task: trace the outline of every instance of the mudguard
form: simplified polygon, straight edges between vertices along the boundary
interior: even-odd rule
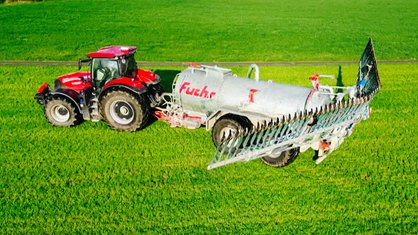
[[[44,90],[44,93],[38,93],[35,95],[35,99],[41,95],[43,95],[43,103],[39,103],[43,105],[44,105],[52,98],[62,97],[72,102],[77,108],[80,113],[82,111],[79,102],[79,95],[76,91],[68,89],[59,89],[51,90],[47,89],[49,90]]]
[[[102,91],[99,96],[99,101],[103,95],[107,93],[107,91],[114,90],[126,90],[135,94],[139,95],[144,93],[147,92],[147,87],[141,84],[138,84],[141,86],[136,86],[134,87],[125,83],[121,83],[115,82],[121,79],[116,79],[118,80],[113,80],[105,85]]]

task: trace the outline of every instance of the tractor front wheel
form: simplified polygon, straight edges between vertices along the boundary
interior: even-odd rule
[[[100,111],[101,115],[109,126],[115,130],[126,131],[135,131],[144,127],[148,120],[149,112],[149,105],[146,101],[147,99],[142,96],[137,96],[127,92],[123,91],[110,91],[103,97],[100,103]]]
[[[68,127],[73,126],[77,124],[81,121],[81,116],[74,104],[70,102],[63,98],[55,98],[48,101],[45,105],[44,110],[44,114],[47,120],[54,126],[61,126]]]

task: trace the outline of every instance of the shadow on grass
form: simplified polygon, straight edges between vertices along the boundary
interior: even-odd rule
[[[172,84],[177,74],[180,73],[180,70],[164,70],[158,69],[154,71],[154,73],[160,76],[161,81],[160,83],[164,90],[164,92],[172,92]]]
[[[342,75],[342,67],[343,66],[339,65],[339,69],[336,81],[336,86],[343,87],[344,85]],[[338,88],[336,92],[339,93],[339,92],[343,92],[343,89],[339,88]]]
[[[160,76],[161,82],[160,80],[160,84],[163,88],[163,91],[168,93],[172,92],[172,84],[177,74],[181,72],[180,70],[170,70],[158,69],[152,72]],[[145,128],[150,125],[157,121],[157,118],[152,115],[151,116],[144,128]],[[150,111],[153,113],[155,110]]]

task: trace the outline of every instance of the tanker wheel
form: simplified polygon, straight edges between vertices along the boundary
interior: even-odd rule
[[[226,115],[217,120],[215,124],[214,125],[212,132],[212,138],[213,142],[216,147],[221,143],[224,138],[228,138],[228,137],[236,135],[236,133],[244,131],[247,127],[247,129],[251,129],[252,125],[250,121],[245,117],[238,116],[232,115]]]
[[[135,131],[144,127],[148,120],[150,110],[149,105],[146,101],[148,100],[142,96],[136,96],[124,91],[117,91],[109,91],[101,100],[100,105],[100,113],[103,118],[108,125],[115,130],[126,131],[130,132]]]
[[[45,105],[44,110],[44,114],[49,123],[50,123],[54,126],[61,126],[68,127],[73,126],[79,123],[82,119],[80,114],[74,104],[70,102],[63,98],[54,98],[48,101]]]
[[[296,159],[299,154],[300,150],[299,148],[295,148],[288,150],[274,154],[271,154],[260,159],[266,164],[273,167],[284,167],[290,164]]]

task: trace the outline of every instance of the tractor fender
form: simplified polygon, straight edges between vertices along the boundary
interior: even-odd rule
[[[229,115],[230,116],[235,116],[239,118],[243,118],[248,120],[252,125],[256,125],[257,122],[265,120],[266,121],[271,120],[271,118],[265,115],[254,113],[248,113],[238,112],[234,110],[226,109],[219,109],[211,115],[207,117],[206,124],[206,130],[209,131],[213,127],[217,120],[221,118],[222,117]]]
[[[140,95],[147,92],[147,88],[144,86],[141,87],[143,88],[137,89],[132,87],[128,85],[122,84],[112,84],[114,85],[107,86],[103,89],[99,96],[99,100],[107,93],[110,91],[119,90],[121,90],[129,92],[136,95]]]
[[[68,89],[56,89],[54,90],[50,90],[48,96],[50,100],[51,97],[55,98],[56,97],[62,97],[68,100],[74,104],[77,108],[80,113],[82,111],[79,102],[79,95],[76,91]]]
[[[118,86],[122,86],[127,88],[137,93],[142,93],[141,91],[146,87],[145,83],[141,83],[143,82],[130,78],[126,77],[120,77],[122,78],[115,79],[108,82],[103,86],[103,90],[105,90],[111,87]]]

